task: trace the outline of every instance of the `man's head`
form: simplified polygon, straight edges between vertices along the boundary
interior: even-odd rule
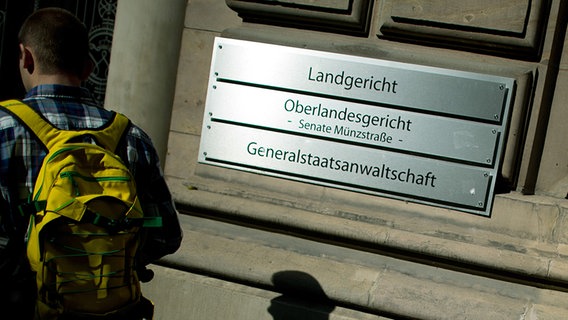
[[[26,89],[43,82],[39,78],[47,76],[51,79],[66,79],[73,82],[85,80],[90,71],[91,63],[89,56],[89,42],[87,30],[83,23],[71,13],[63,9],[57,8],[46,8],[35,11],[27,18],[21,28],[19,33],[20,49],[20,65],[22,76]],[[63,81],[65,85],[67,81]]]

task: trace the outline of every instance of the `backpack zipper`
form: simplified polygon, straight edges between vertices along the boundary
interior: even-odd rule
[[[75,196],[80,196],[79,185],[76,180],[77,177],[88,182],[101,182],[108,181],[127,182],[131,180],[129,176],[119,176],[97,177],[85,176],[80,174],[79,172],[73,171],[68,171],[60,173],[60,178],[69,178],[75,191]]]

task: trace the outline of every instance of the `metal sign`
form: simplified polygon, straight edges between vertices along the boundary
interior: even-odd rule
[[[514,79],[402,63],[231,39],[216,38],[200,147],[199,162],[285,178],[445,207],[486,216],[490,215],[497,172],[500,163],[514,83]]]

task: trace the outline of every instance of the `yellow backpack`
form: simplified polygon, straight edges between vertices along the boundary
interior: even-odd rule
[[[37,274],[38,303],[36,319],[54,319],[63,314],[71,318],[112,316],[119,318],[133,310],[142,310],[141,301],[149,304],[147,318],[151,318],[153,306],[142,296],[137,272],[136,257],[139,246],[143,238],[143,227],[161,227],[161,217],[145,218],[137,195],[135,181],[129,170],[114,152],[130,121],[124,116],[116,112],[110,124],[99,130],[63,130],[57,129],[31,108],[15,99],[1,104],[26,125],[48,149],[29,201],[21,210],[32,208],[27,243],[27,253],[32,268]],[[93,137],[97,144],[77,142],[83,136]]]

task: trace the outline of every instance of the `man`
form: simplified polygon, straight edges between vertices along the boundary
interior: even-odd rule
[[[35,11],[24,23],[19,33],[20,69],[22,80],[27,93],[23,101],[41,114],[57,128],[69,130],[103,127],[111,117],[112,113],[96,105],[85,88],[80,85],[90,74],[93,65],[89,57],[88,33],[84,25],[70,12],[57,8],[47,8]],[[16,261],[0,271],[7,277],[0,275],[0,306],[3,314],[17,314],[19,319],[25,319],[26,303],[33,299],[34,292],[22,284],[30,285],[29,269],[25,262],[24,238],[29,217],[21,217],[17,208],[32,192],[42,161],[47,154],[40,142],[36,141],[21,122],[0,109],[0,204],[2,211],[2,224],[10,221],[9,240],[1,254],[0,268],[12,253],[11,261]],[[141,264],[146,265],[167,254],[174,253],[181,245],[182,233],[171,196],[162,174],[157,154],[148,136],[139,127],[131,125],[125,138],[118,146],[117,153],[130,169],[135,178],[138,193],[145,215],[161,215],[164,227],[150,231],[142,249]]]

